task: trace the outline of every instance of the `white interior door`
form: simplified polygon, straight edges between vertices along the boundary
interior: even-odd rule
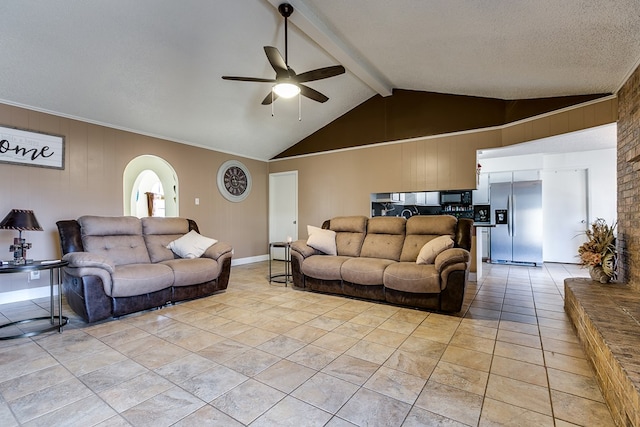
[[[287,171],[289,172],[274,173],[269,175],[269,242],[281,242],[285,241],[290,237],[294,242],[298,237],[298,171]],[[274,248],[272,254],[275,259],[284,259],[284,248]]]
[[[543,172],[543,219],[544,235],[543,254],[545,262],[572,263],[578,263],[577,249],[585,240],[584,231],[588,227],[587,196],[587,169],[572,169],[570,170],[551,170]]]

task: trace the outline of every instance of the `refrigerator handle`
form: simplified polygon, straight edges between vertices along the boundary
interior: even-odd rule
[[[512,207],[511,211],[512,229],[512,235],[516,237],[516,229],[515,225],[516,221],[516,197],[514,193],[511,197],[512,197]]]
[[[512,237],[512,228],[511,230],[512,225],[511,214],[512,216],[511,201],[511,196],[510,194],[507,198],[507,227],[508,235]]]

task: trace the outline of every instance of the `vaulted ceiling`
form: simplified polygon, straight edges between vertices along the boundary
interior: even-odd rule
[[[289,21],[288,64],[298,72],[342,63],[348,71],[344,75],[308,84],[330,98],[324,105],[307,99],[276,100],[272,107],[259,104],[271,88],[269,84],[224,81],[222,74],[273,78],[274,73],[264,54],[263,46],[275,46],[284,54],[284,22],[277,10],[279,0],[29,0],[3,0],[0,4],[0,102],[20,106],[266,161],[376,95],[389,96],[394,88],[494,98],[507,100],[616,92],[640,62],[640,5],[637,0],[606,2],[575,0],[514,1],[510,0],[289,0],[295,10]]]

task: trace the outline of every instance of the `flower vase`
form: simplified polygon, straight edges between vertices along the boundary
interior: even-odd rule
[[[590,266],[589,268],[589,272],[592,279],[593,280],[603,284],[609,283],[611,279],[611,277],[606,274],[603,269],[602,266]]]

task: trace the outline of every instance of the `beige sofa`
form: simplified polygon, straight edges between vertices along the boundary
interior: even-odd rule
[[[70,262],[63,270],[63,287],[66,299],[72,309],[88,322],[93,322],[111,317],[115,317],[180,301],[209,295],[227,288],[231,268],[232,248],[229,244],[212,240],[199,235],[197,224],[193,221],[185,218],[127,217],[82,216],[76,220],[57,221],[64,261]],[[166,247],[173,242],[173,250],[194,258],[182,258]]]
[[[320,243],[315,239],[300,240],[291,244],[291,255],[293,282],[295,287],[308,290],[388,302],[401,305],[447,312],[457,312],[461,310],[470,267],[472,220],[446,215],[431,216],[413,216],[407,220],[402,217],[379,217],[369,218],[362,216],[337,217],[325,222],[322,228],[335,233],[335,256],[330,254],[334,249],[325,247],[327,240]],[[433,252],[435,242],[451,241],[448,248],[439,247]]]

